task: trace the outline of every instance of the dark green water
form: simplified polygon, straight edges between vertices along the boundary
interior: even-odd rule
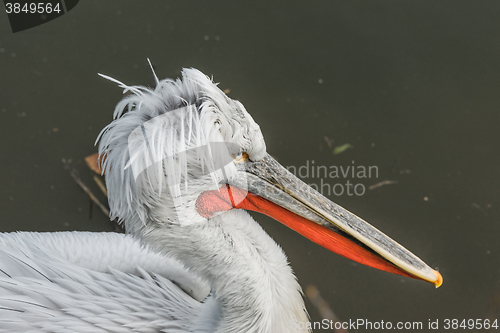
[[[315,284],[341,320],[367,319],[373,321],[422,321],[426,333],[429,320],[454,319],[500,318],[500,304],[491,301],[500,290],[499,159],[497,155],[500,135],[500,3],[493,1],[433,1],[409,2],[387,1],[271,1],[267,3],[218,1],[83,1],[69,13],[44,25],[12,35],[6,15],[0,12],[0,167],[2,182],[0,189],[0,231],[112,230],[107,218],[95,208],[89,219],[89,200],[63,168],[62,158],[78,161],[97,150],[93,145],[98,132],[111,120],[112,109],[121,96],[121,89],[97,76],[98,71],[130,84],[153,85],[153,79],[146,58],[152,59],[159,77],[177,77],[182,67],[195,67],[214,77],[222,89],[230,89],[230,97],[240,100],[260,125],[270,153],[286,166],[318,165],[331,166],[378,166],[378,177],[348,179],[367,188],[364,196],[330,195],[331,199],[367,220],[442,272],[445,284],[437,291],[432,285],[367,268],[330,253],[264,216],[255,216],[276,241],[283,246],[302,285]],[[355,147],[335,156],[323,137],[333,139],[333,147],[348,143]],[[395,180],[399,183],[368,190],[369,186],[384,180]],[[308,302],[312,320],[321,320],[318,311]],[[328,178],[322,181],[333,184],[347,180]],[[308,183],[322,184],[319,178],[307,178]],[[76,164],[80,172],[86,172],[85,166]]]

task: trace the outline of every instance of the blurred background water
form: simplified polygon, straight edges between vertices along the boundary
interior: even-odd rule
[[[498,145],[500,141],[500,3],[496,1],[284,1],[82,1],[72,11],[49,23],[13,35],[5,14],[0,13],[0,137],[0,231],[113,230],[107,217],[89,203],[88,198],[65,171],[62,161],[71,159],[81,172],[87,172],[82,158],[95,152],[94,142],[101,129],[110,122],[115,103],[122,97],[120,88],[96,75],[101,72],[129,84],[154,85],[154,80],[146,59],[150,58],[160,78],[178,77],[183,67],[196,67],[211,77],[235,99],[240,100],[261,127],[270,153],[286,166],[320,165],[325,166],[378,166],[378,177],[364,178],[305,177],[304,181],[318,185],[350,182],[365,187],[364,195],[330,194],[330,198],[376,226],[441,272],[445,283],[437,290],[430,284],[371,269],[330,253],[264,216],[255,216],[270,235],[283,247],[302,286],[314,284],[341,320],[400,321],[422,321],[426,333],[429,320],[493,318],[498,318],[500,283],[499,169]],[[321,320],[319,312],[307,301],[312,320]],[[385,180],[398,182],[369,190],[370,186]],[[348,143],[353,147],[334,155],[334,148]]]

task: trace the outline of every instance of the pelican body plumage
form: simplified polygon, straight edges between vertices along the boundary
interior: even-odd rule
[[[116,106],[113,121],[103,129],[98,139],[110,207],[110,217],[122,222],[128,234],[79,232],[34,233],[35,232],[0,233],[0,332],[61,332],[271,333],[310,332],[303,325],[308,319],[300,287],[282,250],[246,211],[251,210],[263,213],[284,224],[325,248],[358,262],[389,272],[427,281],[439,286],[442,282],[441,276],[409,251],[360,218],[322,196],[290,173],[268,154],[261,130],[240,102],[227,97],[211,79],[196,69],[183,69],[181,79],[156,80],[156,87],[129,86],[107,76],[102,76],[119,84],[126,95]]]

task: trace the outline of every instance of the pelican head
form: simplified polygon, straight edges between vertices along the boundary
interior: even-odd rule
[[[443,282],[441,276],[413,254],[368,223],[321,195],[290,173],[268,154],[261,130],[241,103],[226,96],[211,79],[196,69],[183,69],[182,79],[157,81],[154,89],[137,86],[129,86],[108,77],[130,93],[117,104],[114,114],[114,121],[101,132],[99,151],[105,158],[103,164],[106,176],[112,218],[122,221],[126,229],[153,248],[180,261],[210,284],[217,315],[212,317],[211,325],[199,324],[200,330],[223,332],[292,332],[292,322],[308,321],[300,289],[282,251],[244,210],[258,211],[272,217],[324,247],[353,260],[378,269],[430,282],[438,286]]]

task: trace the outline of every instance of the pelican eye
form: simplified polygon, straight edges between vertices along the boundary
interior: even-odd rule
[[[242,154],[241,152],[233,156],[235,164],[236,163],[242,163],[248,160],[249,158],[248,154],[244,152]]]

